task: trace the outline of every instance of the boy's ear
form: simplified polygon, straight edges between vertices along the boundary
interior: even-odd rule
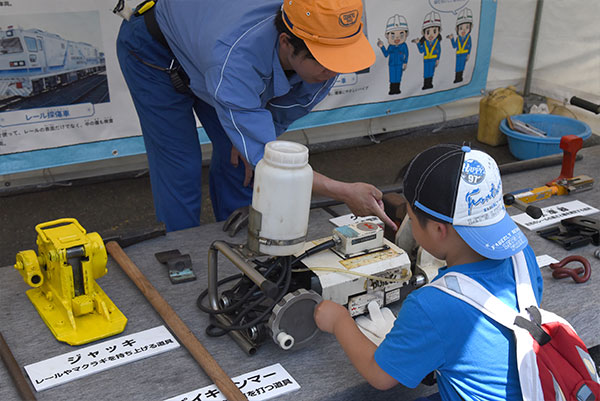
[[[430,223],[432,226],[433,231],[433,235],[434,235],[436,240],[445,240],[448,235],[449,229],[449,225],[447,224],[435,221],[431,221]]]

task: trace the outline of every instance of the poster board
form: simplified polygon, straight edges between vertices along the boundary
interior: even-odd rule
[[[136,113],[118,65],[115,43],[121,19],[112,13],[116,1],[66,0],[14,0],[0,3],[0,39],[7,49],[0,53],[0,175],[145,153]],[[290,130],[309,128],[378,117],[431,107],[460,99],[479,95],[485,88],[493,38],[496,2],[491,0],[365,0],[365,32],[377,55],[375,64],[365,71],[341,75],[328,96],[313,112],[291,125]],[[466,45],[456,47],[458,21],[468,21],[472,24],[468,33],[469,47],[461,72],[461,81],[456,80],[460,56],[464,59]],[[426,87],[426,53],[440,51],[437,64],[429,73],[432,87]],[[441,27],[439,34],[424,51],[419,43],[424,35],[424,28]],[[396,45],[392,38],[406,28],[403,43]],[[208,139],[199,126],[200,143],[208,143]],[[398,56],[400,44],[406,49],[407,57]],[[399,94],[392,90],[392,84],[399,84]]]

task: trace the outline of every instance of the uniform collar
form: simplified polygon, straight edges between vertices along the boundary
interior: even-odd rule
[[[291,82],[289,81],[281,65],[279,57],[279,41],[277,41],[277,45],[273,54],[273,77],[274,93],[274,97],[279,97],[284,95],[288,93],[291,88],[291,84],[296,82]],[[293,81],[298,78],[296,73],[290,80]]]

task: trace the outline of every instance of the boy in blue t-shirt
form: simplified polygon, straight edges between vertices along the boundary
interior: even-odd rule
[[[405,300],[391,330],[379,346],[370,341],[360,330],[345,307],[325,300],[315,309],[315,320],[321,330],[334,334],[355,367],[370,384],[382,390],[391,388],[399,383],[409,387],[416,387],[430,372],[435,371],[442,400],[521,400],[513,333],[466,303],[432,287],[425,287],[412,292]],[[408,214],[412,222],[413,236],[420,246],[437,258],[446,261],[447,266],[439,270],[437,278],[451,271],[458,271],[476,280],[493,294],[516,309],[516,291],[511,256],[521,252],[525,255],[534,292],[539,305],[542,292],[542,280],[535,257],[524,235],[507,214],[502,199],[502,185],[498,165],[486,153],[463,146],[446,144],[432,147],[417,155],[408,168],[404,181],[404,194],[408,202]]]

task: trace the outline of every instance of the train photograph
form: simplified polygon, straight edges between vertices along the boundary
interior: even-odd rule
[[[26,15],[8,15],[0,16],[0,112],[83,103],[102,103],[110,101],[104,51],[102,47],[99,14],[95,12]]]

